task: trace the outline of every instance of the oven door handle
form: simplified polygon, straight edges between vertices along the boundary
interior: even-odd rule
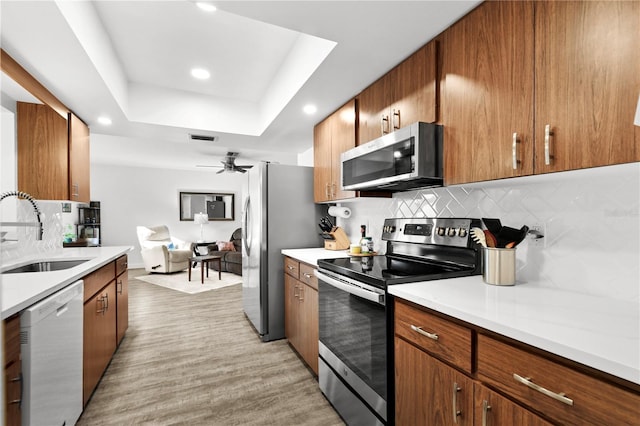
[[[336,288],[351,294],[381,305],[385,306],[385,299],[384,294],[380,294],[355,285],[351,285],[335,279],[315,270],[314,272],[318,279]]]

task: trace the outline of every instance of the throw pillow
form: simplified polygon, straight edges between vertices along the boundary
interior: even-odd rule
[[[217,242],[219,252],[220,251],[236,251],[235,248],[235,247],[232,242],[218,241],[220,242]]]

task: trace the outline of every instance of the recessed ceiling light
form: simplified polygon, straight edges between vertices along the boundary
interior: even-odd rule
[[[204,69],[200,68],[195,68],[191,70],[191,75],[195,78],[203,80],[208,79],[210,76],[210,72]]]
[[[98,118],[98,122],[103,125],[110,125],[112,124],[112,120],[108,117],[104,116],[102,116]]]
[[[201,9],[207,12],[214,12],[218,9],[213,4],[205,2],[197,2],[196,5]]]
[[[303,111],[307,114],[311,115],[317,112],[317,107],[314,105],[310,104],[303,106]]]

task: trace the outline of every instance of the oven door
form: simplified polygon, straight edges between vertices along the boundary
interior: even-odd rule
[[[347,278],[329,271],[317,271],[319,295],[319,380],[320,388],[348,424],[385,424],[387,416],[387,375],[385,297],[384,290]]]

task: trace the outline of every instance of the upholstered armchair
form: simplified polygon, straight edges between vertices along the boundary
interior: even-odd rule
[[[137,226],[137,234],[141,249],[141,253],[146,271],[158,273],[169,273],[181,271],[190,267],[189,259],[193,254],[193,250],[192,243],[182,241],[174,237],[171,237],[167,226],[162,225],[153,227]]]

